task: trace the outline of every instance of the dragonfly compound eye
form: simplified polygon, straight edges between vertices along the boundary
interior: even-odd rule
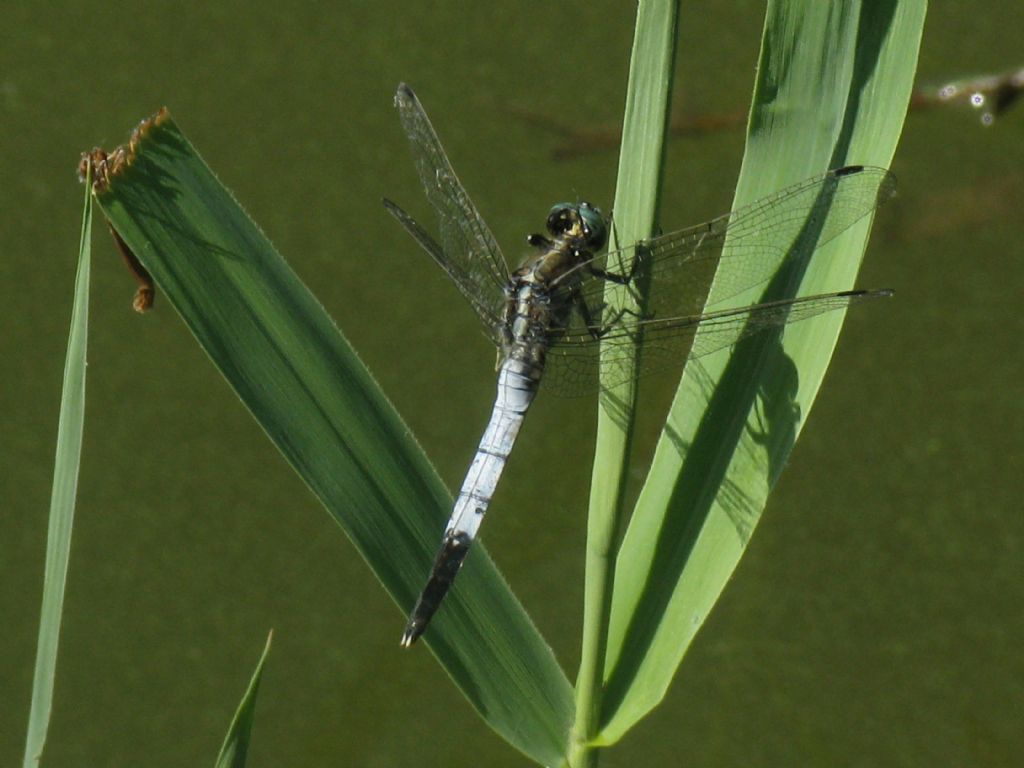
[[[601,249],[605,244],[607,237],[607,227],[601,210],[583,201],[578,208],[580,218],[583,224],[583,229],[586,239],[586,246],[588,250],[596,251]]]
[[[546,225],[548,232],[554,236],[558,236],[564,234],[572,229],[576,224],[578,220],[578,215],[573,205],[566,203],[561,203],[554,206],[551,210],[548,216]]]

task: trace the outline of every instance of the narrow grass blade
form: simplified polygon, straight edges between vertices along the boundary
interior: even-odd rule
[[[761,334],[729,354],[714,355],[688,367],[617,559],[600,742],[612,743],[661,700],[685,652],[732,573],[816,395],[843,321],[839,312],[788,327],[784,335]],[[769,3],[747,142],[734,208],[828,169],[856,163],[887,167],[894,153],[910,95],[925,9],[924,2],[815,3],[775,0]],[[866,219],[819,251],[814,260],[778,274],[763,293],[749,292],[729,299],[732,305],[852,287],[871,224]]]
[[[434,556],[437,534],[447,518],[452,499],[410,433],[325,311],[212,173],[166,113],[140,127],[127,147],[109,155],[110,179],[98,187],[97,200],[121,236],[274,443],[340,525],[405,614],[411,608]],[[557,763],[564,751],[573,707],[571,687],[549,649],[481,546],[476,548],[426,638],[427,644],[484,720],[511,744],[541,763]],[[397,652],[403,616],[396,612],[396,634],[380,652]]]
[[[215,764],[215,768],[244,768],[248,751],[255,714],[256,700],[264,666],[269,653],[274,632],[270,632],[268,636],[262,653],[247,688],[233,718]]]
[[[635,387],[630,383],[602,392],[588,518],[584,623],[580,670],[577,681],[577,709],[570,756],[572,766],[594,762],[590,744],[599,729],[603,678],[614,569],[614,550],[621,534],[623,497],[633,423],[622,415],[632,413]],[[639,3],[627,91],[623,136],[614,206],[615,220],[613,235],[620,245],[644,240],[654,234],[669,117],[678,10],[677,0],[643,0]],[[611,312],[626,305],[630,293],[610,284],[605,297]]]
[[[84,417],[88,328],[88,307],[91,253],[92,201],[89,191],[90,176],[87,171],[85,198],[76,281],[62,391],[48,529],[43,593],[30,712],[23,763],[26,768],[39,765],[44,747],[51,713],[66,580],[68,568],[81,454]]]

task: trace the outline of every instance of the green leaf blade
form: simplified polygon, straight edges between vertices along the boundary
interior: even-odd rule
[[[274,632],[269,632],[264,648],[233,718],[215,763],[215,768],[245,768],[255,715],[256,701],[264,667],[269,653]]]
[[[687,368],[618,558],[606,678],[607,687],[601,739],[612,744],[662,699],[685,652],[733,572],[817,392],[838,336],[843,313],[835,313],[788,327],[783,338],[760,338],[740,344],[733,355],[717,354]],[[910,94],[924,14],[924,3],[847,5],[779,2],[770,2],[747,143],[734,209],[783,187],[835,167],[856,163],[888,167],[895,150]],[[820,249],[812,262],[781,272],[763,293],[754,290],[731,298],[728,305],[852,288],[869,229],[870,217]]]
[[[51,714],[66,580],[68,569],[83,438],[88,330],[88,307],[91,261],[92,202],[89,190],[91,176],[87,173],[80,246],[67,353],[65,362],[48,528],[43,594],[29,719],[23,764],[26,768],[39,765],[45,744]]]
[[[134,157],[97,198],[104,211],[264,430],[346,533],[398,604],[409,610],[432,563],[438,535],[450,511],[451,497],[407,428],[320,305],[217,179],[168,117],[146,128]],[[488,724],[514,746],[541,763],[557,763],[563,752],[572,715],[572,690],[551,651],[513,595],[481,545],[467,561],[462,575],[424,639],[451,677]],[[396,615],[395,643],[381,652],[398,652],[401,622]]]

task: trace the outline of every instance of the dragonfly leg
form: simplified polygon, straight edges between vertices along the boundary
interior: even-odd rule
[[[605,335],[624,317],[631,316],[639,320],[652,319],[642,313],[637,312],[627,307],[621,307],[615,311],[605,324],[599,327],[593,326],[588,323],[587,328],[589,333],[595,340],[599,340]]]
[[[594,339],[599,339],[609,331],[611,326],[626,314],[631,314],[639,318],[642,317],[634,312],[625,308],[621,308],[602,326],[594,322],[591,309],[581,297],[577,296],[575,303],[579,308],[587,330]],[[596,278],[608,281],[618,285],[630,286],[635,276],[637,268],[637,263],[634,259],[628,274],[621,274],[603,269],[590,264],[586,265],[586,270]],[[606,305],[602,303],[597,309],[603,311]]]
[[[628,315],[638,319],[648,319],[643,315],[627,307],[622,307],[616,310],[606,322],[595,321],[591,309],[581,297],[577,297],[575,304],[579,311],[588,332],[593,339],[599,340],[611,330],[619,320]],[[602,304],[599,308],[603,310],[606,305]]]
[[[607,326],[601,327],[595,320],[590,307],[586,302],[577,289],[573,294],[572,304],[580,314],[583,321],[584,326],[593,339],[598,339],[607,332]],[[606,305],[603,301],[595,310],[602,311]]]
[[[607,280],[616,284],[623,285],[629,284],[633,279],[635,271],[635,263],[628,275],[624,275],[611,272],[605,270],[591,265],[587,265],[588,272],[596,278]]]

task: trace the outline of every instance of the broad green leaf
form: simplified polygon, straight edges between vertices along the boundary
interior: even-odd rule
[[[215,768],[244,768],[247,756],[255,714],[256,701],[263,670],[272,643],[273,631],[268,636],[262,653],[246,690],[232,720],[215,764]]]
[[[613,743],[661,700],[685,652],[734,569],[814,400],[844,320],[839,312],[787,327],[784,335],[763,334],[687,368],[617,559],[605,679],[606,683],[600,743]],[[787,185],[847,164],[888,166],[895,151],[909,99],[925,10],[925,2],[883,3],[815,3],[775,0],[769,3],[744,159],[733,208],[738,208]],[[870,217],[820,249],[811,263],[782,271],[763,292],[751,291],[731,298],[724,306],[852,288],[869,233]],[[866,306],[857,311],[884,311],[884,306]]]
[[[452,499],[407,428],[321,306],[217,179],[169,117],[164,114],[140,127],[127,150],[111,153],[111,182],[96,193],[102,209],[257,421],[338,523],[403,611],[411,608],[433,559],[438,534],[449,514]],[[426,636],[426,643],[484,720],[510,743],[539,762],[550,764],[560,761],[573,713],[572,689],[552,654],[482,547],[465,564],[464,572]],[[396,611],[395,644],[380,651],[397,653],[402,619]]]
[[[51,712],[66,580],[68,568],[83,436],[88,328],[88,307],[91,253],[92,203],[88,172],[76,280],[67,353],[65,361],[48,529],[43,593],[30,712],[23,763],[26,768],[39,765],[45,744]]]

